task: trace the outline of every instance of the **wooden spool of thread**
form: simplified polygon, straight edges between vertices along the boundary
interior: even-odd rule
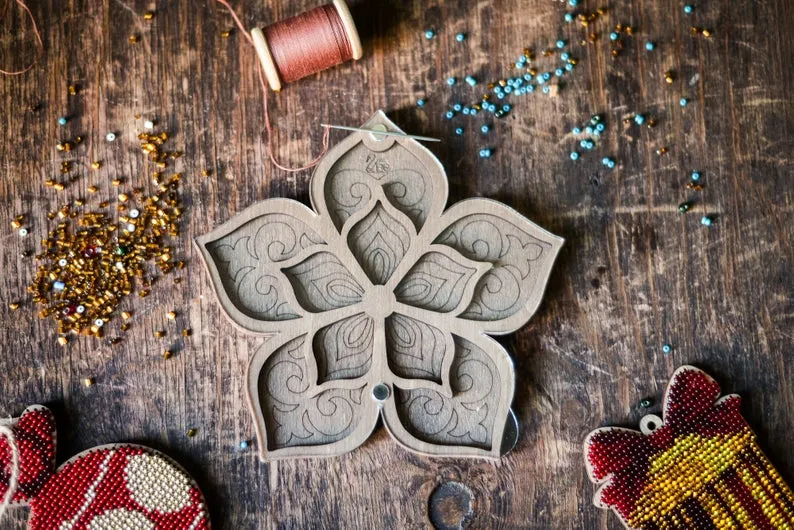
[[[251,32],[255,48],[261,62],[268,84],[273,91],[280,91],[283,85],[332,67],[352,59],[356,60],[362,57],[363,51],[358,33],[347,5],[343,0],[333,0],[332,4],[324,5],[264,28],[254,28]]]

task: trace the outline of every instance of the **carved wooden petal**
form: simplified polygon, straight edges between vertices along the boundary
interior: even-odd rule
[[[469,199],[456,204],[443,215],[441,220],[445,227],[435,239],[436,244],[449,246],[473,261],[493,264],[492,268],[480,278],[469,306],[460,314],[460,318],[478,323],[484,332],[493,334],[510,333],[524,325],[538,308],[554,262],[564,240],[535,225],[506,205],[487,199]]]

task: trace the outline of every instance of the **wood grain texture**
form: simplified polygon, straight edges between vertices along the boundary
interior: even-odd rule
[[[364,58],[289,86],[272,99],[278,156],[294,163],[306,161],[321,142],[320,121],[355,126],[381,107],[406,131],[445,138],[434,150],[447,168],[452,201],[477,195],[502,201],[566,240],[543,304],[528,326],[501,341],[516,360],[517,381],[514,405],[524,432],[515,450],[498,464],[430,459],[402,451],[381,428],[359,450],[335,459],[260,464],[254,452],[235,448],[254,431],[244,402],[246,365],[261,342],[238,332],[223,318],[191,240],[266,197],[308,198],[308,174],[288,175],[267,163],[255,54],[238,32],[225,39],[219,34],[233,25],[228,15],[210,2],[30,1],[46,46],[37,67],[23,76],[0,79],[0,231],[0,343],[0,414],[16,414],[32,403],[49,403],[59,420],[60,458],[108,442],[139,442],[165,451],[186,467],[204,490],[217,528],[422,528],[430,525],[428,500],[439,485],[457,481],[472,493],[465,520],[470,528],[621,528],[617,518],[592,506],[593,487],[585,475],[580,442],[599,425],[637,425],[642,397],[657,398],[676,366],[689,362],[708,370],[727,391],[743,395],[745,413],[770,457],[790,484],[794,479],[794,399],[792,357],[794,342],[794,186],[792,182],[793,74],[787,62],[794,52],[794,5],[783,0],[698,3],[690,20],[675,3],[614,1],[608,21],[634,24],[640,31],[616,62],[610,56],[608,39],[581,47],[582,30],[561,24],[564,4],[550,0],[358,1],[351,6],[365,45]],[[100,193],[110,195],[112,176],[142,177],[150,171],[135,145],[136,113],[155,115],[186,154],[181,160],[187,204],[182,245],[177,252],[189,262],[179,287],[158,286],[149,298],[133,300],[137,318],[125,341],[114,347],[86,338],[58,347],[51,322],[39,321],[29,303],[12,314],[6,302],[26,298],[25,287],[35,273],[33,261],[19,258],[47,229],[45,213],[67,201],[42,183],[57,172],[61,158],[53,146],[64,136],[82,134],[86,139],[80,158],[106,161]],[[483,79],[501,77],[526,45],[540,49],[560,36],[569,37],[581,62],[558,99],[524,96],[487,139],[497,152],[489,161],[475,156],[485,142],[478,133],[456,138],[442,115],[450,92],[443,80],[471,72]],[[0,4],[0,60],[6,69],[22,66],[35,55],[32,36],[19,8]],[[596,154],[572,164],[569,130],[599,111],[611,125]],[[235,1],[246,25],[263,25],[314,7],[316,1]],[[681,217],[675,206],[690,195],[683,187],[692,169],[703,171],[705,187],[693,212]],[[169,325],[164,314],[175,308],[180,312],[176,326],[192,327],[194,335],[171,344],[153,338],[152,331]],[[621,117],[640,111],[659,116],[654,130],[622,127]],[[21,240],[8,225],[13,215],[30,214],[32,236]],[[712,39],[692,38],[688,30],[693,23],[715,29]],[[710,230],[698,224],[703,208],[716,216]],[[3,521],[3,528],[22,528],[26,513]],[[606,173],[599,160],[614,155],[619,167]],[[428,43],[421,32],[432,25],[440,36]],[[672,87],[661,79],[667,68],[678,74]],[[55,120],[63,113],[74,117],[64,131]],[[652,54],[643,50],[646,36],[660,45]],[[159,354],[172,345],[178,353],[166,363]],[[69,82],[83,87],[78,97],[67,96]],[[453,40],[458,30],[470,34],[464,46]],[[112,129],[121,139],[108,145],[103,136]],[[427,94],[428,106],[418,111],[414,100]],[[158,15],[149,23],[141,15],[154,6]],[[683,94],[693,101],[683,112],[677,102]],[[97,378],[93,388],[80,384],[86,375]],[[460,83],[452,92],[462,99],[467,86]],[[670,355],[660,353],[665,341],[675,345]],[[671,148],[663,158],[654,153],[661,144]],[[127,40],[132,32],[142,36],[134,47]]]

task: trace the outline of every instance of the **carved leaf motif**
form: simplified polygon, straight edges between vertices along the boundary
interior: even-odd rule
[[[427,168],[421,159],[396,142],[391,148],[382,152],[374,153],[363,144],[359,144],[353,147],[338,160],[331,169],[325,181],[324,195],[327,207],[336,227],[340,230],[348,218],[364,207],[371,198],[375,187],[382,187],[384,193],[392,205],[411,219],[417,231],[421,229],[439,200],[443,201],[447,197],[442,175],[440,177],[431,171],[420,171],[416,168]]]
[[[329,380],[346,379],[352,379],[363,377],[368,371],[372,363],[374,331],[374,320],[367,315],[363,313],[345,319],[323,328],[314,337],[313,346],[318,366],[318,375],[320,384]]]
[[[322,312],[349,306],[361,301],[364,290],[338,258],[329,252],[320,252],[312,255],[302,262],[284,271],[293,287],[296,298],[303,308],[312,312]]]
[[[397,390],[397,413],[401,422],[412,435],[423,441],[435,444],[469,446],[491,450],[495,421],[505,421],[495,416],[500,400],[505,398],[500,393],[499,372],[487,353],[470,341],[454,335],[455,352],[450,375],[450,382],[454,397],[448,398],[431,389]]]
[[[467,286],[475,277],[477,269],[456,262],[440,252],[429,252],[420,258],[416,264],[401,281],[395,290],[395,294],[398,301],[421,308],[444,313],[450,312],[458,308],[464,295]]]
[[[492,201],[474,199],[460,203],[445,215],[455,219],[436,239],[436,243],[451,247],[473,261],[488,262],[494,267],[480,278],[469,306],[460,314],[460,318],[496,323],[485,327],[485,331],[494,332],[511,331],[524,324],[537,308],[557,254],[562,244],[562,240],[543,230],[508,208]],[[481,203],[484,212],[455,217],[455,208],[463,204],[469,210],[477,210]]]
[[[393,373],[402,378],[429,380],[440,384],[442,380],[442,365],[445,356],[454,354],[449,349],[449,343],[444,332],[428,324],[406,316],[395,313],[386,319],[386,331],[387,356],[389,367]]]
[[[349,232],[348,241],[351,250],[372,283],[382,285],[387,282],[407,252],[410,245],[410,234],[400,222],[389,214],[379,201],[370,213],[355,225]]]
[[[278,271],[277,264],[295,256],[300,252],[313,246],[325,244],[322,238],[302,220],[290,215],[278,213],[268,213],[252,219],[224,236],[205,244],[205,250],[209,256],[209,265],[216,268],[221,287],[237,310],[249,317],[264,321],[281,321],[299,318],[299,312],[286,301],[284,295],[285,289],[289,290]]]
[[[323,445],[339,441],[350,435],[362,419],[362,412],[365,407],[363,400],[363,388],[351,389],[329,389],[311,398],[309,392],[314,383],[307,376],[306,339],[305,335],[288,342],[274,352],[268,359],[259,374],[258,383],[258,397],[267,420],[267,444],[269,451],[298,446]]]

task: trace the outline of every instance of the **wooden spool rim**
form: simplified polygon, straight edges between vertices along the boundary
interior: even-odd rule
[[[282,83],[274,60],[270,51],[268,42],[262,30],[258,27],[251,30],[251,34],[256,51],[262,65],[268,84],[273,91],[280,91],[282,87]],[[360,59],[363,55],[363,49],[358,32],[348,7],[344,0],[333,0],[333,4],[339,15],[351,46],[352,56],[354,60]]]
[[[358,32],[351,14],[347,5],[344,0],[333,0],[333,4],[337,10],[346,32],[351,45],[352,57],[355,61],[359,59],[363,56],[363,49]]]
[[[282,87],[280,78],[274,61],[269,49],[269,46],[264,34],[261,29],[257,27],[251,30],[251,34],[256,51],[264,71],[268,84],[273,91],[280,91]]]

